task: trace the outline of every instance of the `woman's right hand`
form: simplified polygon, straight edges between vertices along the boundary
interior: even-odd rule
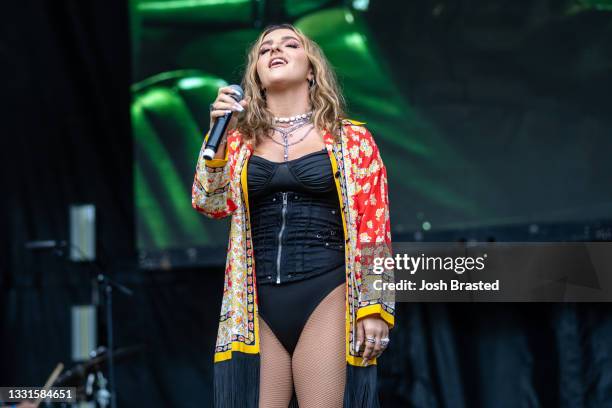
[[[212,128],[216,119],[232,111],[240,113],[246,109],[248,104],[248,98],[244,99],[240,102],[236,102],[231,95],[236,94],[236,91],[227,85],[226,87],[220,87],[218,91],[218,95],[213,104],[213,109],[210,113],[210,125],[209,129],[213,129]],[[232,117],[226,129],[231,129],[235,127],[237,120],[237,114],[232,114]],[[224,139],[225,141],[225,134]]]

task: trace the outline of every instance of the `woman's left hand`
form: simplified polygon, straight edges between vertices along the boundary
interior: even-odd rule
[[[362,356],[366,361],[371,358],[379,357],[385,349],[386,346],[381,345],[381,339],[388,339],[389,331],[389,326],[383,319],[378,316],[367,316],[357,320],[357,332],[356,349],[359,351],[362,345],[366,345],[362,355]],[[369,338],[373,338],[376,342],[370,342],[366,340]]]

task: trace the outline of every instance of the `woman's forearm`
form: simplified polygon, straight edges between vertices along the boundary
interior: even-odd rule
[[[225,157],[226,141],[226,137],[225,135],[222,141],[221,141],[215,154],[213,158],[214,159],[224,159]]]

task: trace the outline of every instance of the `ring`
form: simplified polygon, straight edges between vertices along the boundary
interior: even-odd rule
[[[390,340],[387,336],[386,338],[382,338],[381,341],[381,345],[382,347],[386,347],[390,341]]]
[[[376,343],[376,341],[374,337],[367,337],[366,340],[367,342],[372,343]]]

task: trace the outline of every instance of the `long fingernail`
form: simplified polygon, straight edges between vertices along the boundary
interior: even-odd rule
[[[233,105],[235,106],[237,110],[241,112],[245,110],[244,109],[241,105],[237,104]]]
[[[356,351],[359,352],[361,343],[359,342],[361,341],[357,341],[355,347],[356,347]]]
[[[364,359],[362,363],[362,366],[368,366],[368,359]]]

